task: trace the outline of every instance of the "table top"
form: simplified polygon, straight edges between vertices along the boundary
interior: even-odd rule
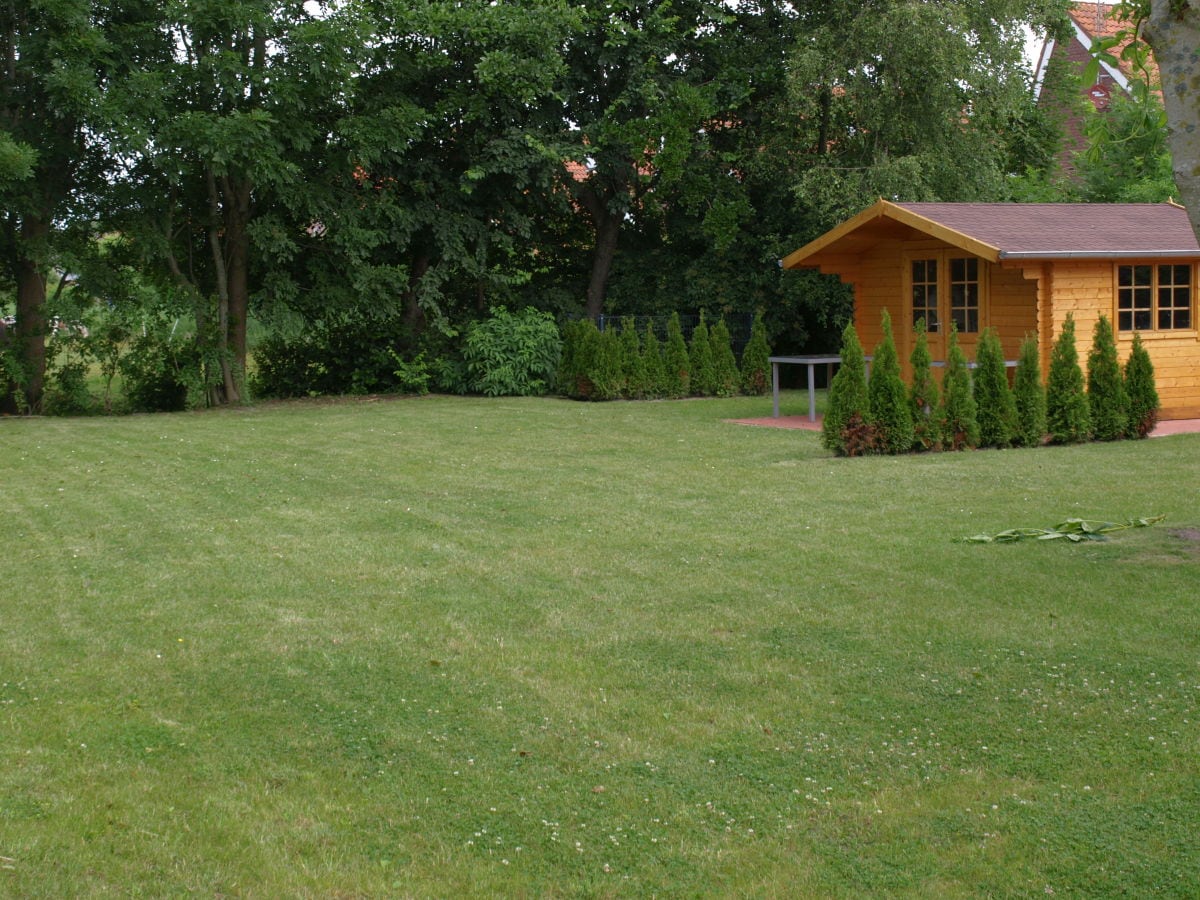
[[[771,363],[819,364],[824,363],[837,363],[841,362],[841,357],[837,355],[802,355],[800,356],[772,356],[767,360]]]

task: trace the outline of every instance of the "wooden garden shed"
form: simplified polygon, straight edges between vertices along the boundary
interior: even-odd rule
[[[1176,204],[1060,204],[896,203],[882,200],[783,259],[784,268],[815,268],[853,286],[856,330],[868,355],[881,338],[881,312],[887,308],[907,379],[917,320],[927,320],[931,358],[944,361],[951,322],[967,357],[973,360],[979,333],[990,325],[997,330],[1007,359],[1015,360],[1025,334],[1037,335],[1044,376],[1048,369],[1051,348],[1068,314],[1073,314],[1081,366],[1085,366],[1096,322],[1102,314],[1113,324],[1122,361],[1127,358],[1135,331],[1140,334],[1154,364],[1163,419],[1200,418],[1200,334],[1197,330],[1196,294],[1200,284],[1200,249],[1184,209]]]

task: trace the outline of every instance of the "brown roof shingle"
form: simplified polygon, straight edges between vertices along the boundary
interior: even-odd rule
[[[897,206],[997,249],[1001,258],[1118,257],[1200,257],[1200,247],[1185,210],[1174,204],[994,203],[898,203]]]

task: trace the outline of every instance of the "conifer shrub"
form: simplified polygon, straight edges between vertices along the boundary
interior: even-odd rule
[[[882,339],[875,349],[871,376],[868,387],[868,399],[870,411],[868,422],[875,427],[878,449],[882,452],[892,454],[909,452],[912,448],[914,436],[913,425],[908,393],[902,380],[889,312],[885,309],[882,314]]]
[[[1139,334],[1135,333],[1130,354],[1124,366],[1124,385],[1129,404],[1127,436],[1133,438],[1146,438],[1157,424],[1159,403],[1152,361],[1142,342]]]
[[[1069,313],[1062,329],[1052,348],[1047,384],[1047,427],[1052,443],[1076,443],[1089,440],[1091,429],[1088,399],[1084,389],[1084,376],[1079,364],[1075,340],[1075,328],[1073,315]]]
[[[939,404],[939,393],[937,383],[933,375],[925,321],[922,317],[916,324],[916,341],[910,359],[912,370],[912,380],[909,390],[909,403],[914,435],[913,450],[934,450],[940,448],[940,430],[937,424],[937,416]]]
[[[1035,336],[1027,335],[1021,344],[1014,380],[1014,396],[1017,419],[1015,441],[1019,446],[1034,447],[1041,445],[1046,433],[1046,394],[1041,375],[1038,344]]]
[[[624,317],[622,321],[620,337],[622,367],[625,375],[624,395],[630,399],[644,399],[647,395],[646,372],[641,350],[640,341],[634,320],[630,317]]]
[[[708,327],[702,311],[699,320],[692,333],[689,350],[691,385],[691,394],[698,396],[713,396],[716,392],[714,363]]]
[[[758,396],[766,393],[770,384],[770,349],[761,312],[754,317],[749,340],[743,351],[740,370],[742,390],[745,394]]]
[[[973,394],[976,405],[979,428],[979,446],[1005,448],[1011,445],[1016,432],[1017,422],[1015,399],[1008,381],[1001,342],[994,328],[988,327],[981,333],[976,352],[976,366],[973,379]]]
[[[939,415],[943,447],[952,450],[974,449],[979,443],[979,428],[976,406],[972,390],[970,373],[965,356],[958,343],[956,328],[951,324],[947,355],[947,362],[942,384],[942,401]]]
[[[645,374],[646,396],[653,398],[660,398],[667,395],[666,376],[662,346],[655,332],[653,322],[648,320],[642,342],[642,361]]]
[[[723,316],[709,331],[713,371],[714,393],[719,397],[730,397],[739,394],[740,377],[736,359],[732,347],[732,337]]]
[[[865,356],[852,322],[843,331],[841,351],[841,365],[830,384],[822,431],[822,443],[824,447],[840,455],[856,455],[874,448],[873,429],[869,422],[870,407],[866,376]],[[852,434],[847,434],[847,429],[854,429]],[[853,438],[848,444],[847,437]]]
[[[1087,363],[1087,392],[1093,439],[1101,441],[1112,441],[1125,437],[1129,429],[1129,400],[1126,393],[1112,328],[1107,318],[1102,315],[1097,322]]]
[[[626,380],[622,360],[622,350],[618,331],[613,327],[607,327],[598,334],[588,376],[592,385],[592,399],[603,400],[612,400],[621,398],[625,389]]]
[[[665,396],[676,398],[688,396],[691,390],[691,380],[690,375],[691,365],[686,341],[683,336],[680,321],[677,313],[673,313],[668,322],[666,346],[663,353],[665,373]]]
[[[601,336],[595,322],[589,318],[567,321],[563,329],[564,341],[563,355],[557,378],[558,390],[562,395],[578,399],[593,399],[594,389],[592,378]]]

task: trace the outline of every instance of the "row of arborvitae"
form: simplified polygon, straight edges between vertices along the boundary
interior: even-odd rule
[[[678,314],[673,314],[668,322],[665,342],[659,339],[651,321],[640,334],[631,318],[623,319],[620,329],[609,327],[601,332],[591,318],[568,322],[563,329],[563,352],[558,371],[558,392],[573,398],[597,400],[675,398],[694,396],[732,396],[740,393],[764,394],[769,383],[769,347],[761,317],[756,317],[739,366],[732,348],[731,336],[723,318],[710,328],[702,315],[689,340],[684,338]]]
[[[990,327],[980,335],[973,376],[952,327],[940,390],[933,376],[924,321],[918,323],[917,342],[910,358],[913,376],[909,387],[902,382],[889,314],[883,311],[883,339],[875,349],[871,377],[867,381],[865,357],[852,324],[844,331],[841,367],[831,383],[821,439],[825,447],[840,455],[1020,446],[1146,437],[1157,422],[1158,400],[1151,361],[1136,333],[1128,362],[1121,368],[1111,324],[1102,316],[1097,324],[1085,379],[1076,353],[1074,320],[1070,315],[1053,347],[1048,381],[1043,388],[1037,342],[1031,335],[1022,343],[1011,389],[999,337]]]

